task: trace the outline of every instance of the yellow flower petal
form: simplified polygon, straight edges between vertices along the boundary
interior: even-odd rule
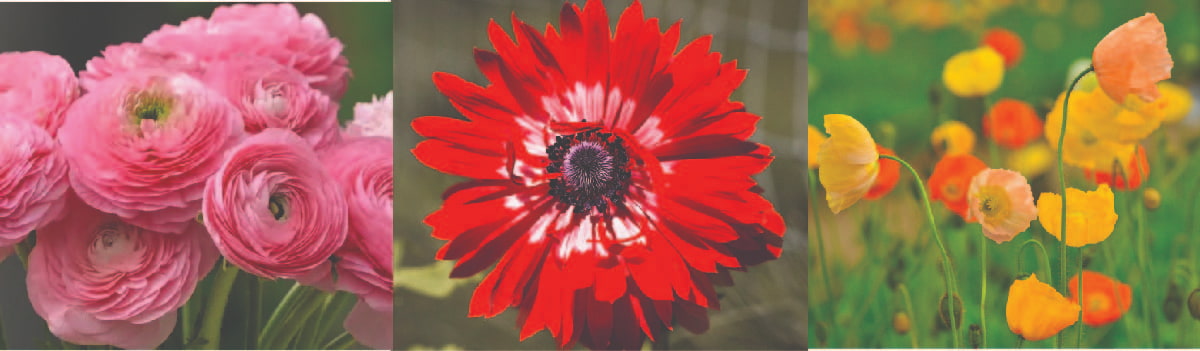
[[[1011,331],[1030,341],[1045,340],[1078,321],[1080,306],[1072,303],[1050,286],[1039,281],[1034,273],[1027,279],[1014,281],[1010,288],[1006,308],[1006,318]]]
[[[826,190],[826,198],[832,211],[836,214],[854,204],[867,193],[879,172],[878,155],[875,142],[866,128],[851,116],[838,114],[825,115],[825,128],[830,136],[820,145],[817,155],[820,181]]]
[[[979,48],[958,53],[948,59],[944,67],[942,78],[947,89],[958,97],[976,97],[988,95],[996,90],[1000,85],[1003,79],[1004,71],[1003,57],[993,49],[985,45]]]
[[[1085,192],[1074,188],[1067,188],[1067,246],[1077,247],[1102,242],[1112,234],[1118,217],[1114,209],[1114,196],[1108,184],[1100,184],[1097,190]],[[1037,203],[1039,222],[1048,233],[1061,240],[1061,233],[1062,199],[1061,195],[1053,193],[1042,193],[1039,197]]]
[[[1100,115],[1111,116],[1105,118],[1113,119],[1122,108],[1106,98],[1102,90],[1097,89],[1090,92],[1074,92],[1070,101],[1070,115],[1067,122],[1066,138],[1063,142],[1063,158],[1065,162],[1074,166],[1087,169],[1110,169],[1115,161],[1122,165],[1127,164],[1133,157],[1137,146],[1133,143],[1124,143],[1099,137],[1101,124],[1096,121]],[[1062,125],[1063,101],[1066,94],[1060,94],[1054,106],[1046,116],[1044,128],[1045,134],[1051,148],[1057,151],[1059,135]]]
[[[1162,102],[1163,106],[1163,123],[1171,124],[1178,122],[1184,118],[1192,108],[1193,100],[1191,93],[1185,88],[1175,83],[1165,81],[1159,83],[1158,86],[1161,96],[1155,102]]]
[[[948,121],[935,128],[931,134],[931,141],[936,150],[944,147],[945,155],[953,155],[968,154],[972,153],[976,139],[975,135],[971,128],[961,121]]]
[[[1008,155],[1006,164],[1008,168],[1027,176],[1029,178],[1034,178],[1046,172],[1051,168],[1055,161],[1055,156],[1048,145],[1043,142],[1037,142],[1029,145]]]

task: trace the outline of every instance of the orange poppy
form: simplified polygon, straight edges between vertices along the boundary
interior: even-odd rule
[[[889,193],[898,184],[900,165],[896,161],[888,159],[879,158],[879,172],[873,184],[863,199],[872,200],[878,199]],[[886,155],[897,156],[892,150],[878,145],[876,145],[877,150],[880,155]]]
[[[1167,39],[1163,25],[1153,13],[1147,13],[1120,26],[1109,33],[1095,47],[1092,57],[1093,65],[1100,86],[1116,103],[1124,103],[1129,95],[1133,94],[1147,102],[1154,101],[1160,95],[1155,83],[1170,78],[1173,61],[1167,48]]]
[[[1132,299],[1132,294],[1130,286],[1093,271],[1083,270],[1084,283],[1083,290],[1083,322],[1092,327],[1099,327],[1116,321],[1131,307]],[[1079,275],[1075,275],[1068,283],[1071,296],[1069,302],[1078,303],[1078,287]]]
[[[985,135],[989,137],[1005,148],[1012,150],[1020,149],[1030,142],[1042,136],[1043,123],[1032,106],[1019,100],[1004,98],[993,105],[990,111],[982,120],[982,127]]]
[[[1112,169],[1084,169],[1084,173],[1085,177],[1097,184],[1109,184],[1113,189],[1120,190],[1134,190],[1139,188],[1143,181],[1147,178],[1150,171],[1146,154],[1145,148],[1139,146],[1133,158],[1129,160],[1128,165],[1118,170],[1115,159]]]
[[[949,209],[965,219],[967,218],[968,202],[968,192],[971,181],[977,174],[988,168],[984,162],[969,154],[946,155],[937,163],[929,180],[930,194],[931,199],[940,201]]]
[[[1020,37],[1011,31],[1001,28],[993,28],[986,33],[983,39],[983,44],[991,47],[1002,55],[1004,59],[1005,67],[1009,70],[1016,65],[1022,58],[1024,49],[1024,44]]]

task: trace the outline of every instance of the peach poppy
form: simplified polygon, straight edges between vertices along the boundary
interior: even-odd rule
[[[1132,294],[1130,286],[1110,278],[1102,274],[1088,270],[1083,270],[1083,280],[1084,280],[1082,305],[1083,311],[1083,322],[1092,327],[1099,327],[1116,321],[1131,307],[1132,299]],[[1078,292],[1080,275],[1075,275],[1068,283],[1070,297],[1069,301],[1073,303],[1079,303]]]
[[[825,129],[831,135],[820,146],[818,151],[819,179],[826,192],[826,198],[829,206],[835,214],[851,206],[865,195],[874,183],[879,171],[879,156],[874,139],[863,125],[851,116],[840,114],[825,115]]]
[[[1069,301],[1049,285],[1040,282],[1034,273],[1027,279],[1015,281],[1010,287],[1006,307],[1006,318],[1011,331],[1029,341],[1045,340],[1078,321],[1080,306]]]
[[[873,184],[863,199],[872,200],[878,199],[891,192],[898,182],[899,178],[900,167],[899,163],[893,160],[880,158],[879,163],[879,172]],[[877,150],[880,155],[886,155],[897,156],[891,149],[876,145]]]
[[[1170,78],[1173,61],[1167,49],[1167,39],[1163,25],[1153,12],[1146,14],[1123,24],[1106,35],[1096,46],[1093,52],[1092,59],[1099,85],[1115,101],[1124,102],[1131,93],[1148,102],[1153,101],[1161,96],[1155,84],[1159,81]]]
[[[944,157],[936,164],[933,172],[929,179],[930,195],[931,199],[940,201],[949,209],[963,218],[967,218],[967,196],[971,180],[980,172],[988,168],[984,162],[970,154],[962,154],[958,155],[948,155]]]
[[[1019,149],[1042,135],[1043,124],[1036,112],[1029,104],[1019,100],[1005,98],[1000,100],[992,106],[989,113],[983,117],[982,122],[983,133],[1002,146],[1011,150]]]
[[[1037,218],[1037,208],[1034,203],[1030,185],[1024,176],[1014,171],[1001,169],[987,169],[979,173],[972,179],[968,193],[968,204],[967,221],[978,222],[982,225],[984,235],[998,243],[1006,242],[1028,229],[1032,221]]]
[[[1144,147],[1137,147],[1137,151],[1125,166],[1118,166],[1118,163],[1114,163],[1111,168],[1105,169],[1084,169],[1084,173],[1085,177],[1097,184],[1107,184],[1117,190],[1125,190],[1125,191],[1138,189],[1144,180],[1147,179],[1150,169],[1148,165],[1148,158]]]
[[[1081,247],[1088,244],[1095,244],[1103,241],[1111,235],[1115,227],[1118,216],[1114,209],[1114,195],[1110,187],[1106,184],[1100,184],[1096,190],[1087,192],[1074,188],[1066,189],[1067,212],[1066,216],[1068,233],[1066,244],[1073,247]],[[1048,233],[1061,240],[1062,199],[1061,195],[1053,193],[1042,193],[1039,197],[1037,202],[1039,222]]]
[[[1022,58],[1024,50],[1024,44],[1020,37],[1011,31],[1003,28],[994,28],[987,31],[983,38],[983,44],[992,48],[998,52],[1003,58],[1006,69],[1010,69],[1016,65]]]

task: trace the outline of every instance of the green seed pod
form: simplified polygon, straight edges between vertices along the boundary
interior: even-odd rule
[[[979,349],[982,344],[982,330],[979,324],[971,324],[969,327],[969,341],[972,348]]]
[[[944,293],[939,301],[939,306],[938,313],[943,325],[950,326],[951,320],[949,313],[950,305],[946,295]],[[953,299],[954,305],[953,309],[954,315],[955,327],[960,327],[963,319],[963,312],[962,301],[959,296],[955,295]]]
[[[1192,291],[1189,296],[1188,301],[1188,309],[1192,317],[1197,320],[1200,320],[1200,287]]]
[[[1181,294],[1179,286],[1174,283],[1170,283],[1163,305],[1163,313],[1168,322],[1173,323],[1177,321],[1182,313],[1183,303],[1182,292]]]

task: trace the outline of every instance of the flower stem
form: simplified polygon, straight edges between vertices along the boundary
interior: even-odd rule
[[[950,325],[954,334],[952,339],[954,348],[959,348],[959,330],[954,310],[954,298],[958,295],[952,279],[954,272],[949,256],[938,231],[936,222],[933,213],[930,199],[925,189],[925,185],[920,176],[910,164],[900,158],[888,155],[880,155],[880,157],[890,159],[895,161],[907,168],[919,186],[919,190],[924,206],[927,217],[934,235],[935,240],[941,252],[947,293],[947,301],[949,301],[950,313]]]
[[[324,345],[321,349],[328,350],[342,350],[349,349],[355,342],[353,338],[346,332],[342,332],[342,333],[332,340]]]
[[[17,243],[15,247],[15,251],[24,268],[28,269],[28,263],[30,254],[32,250],[33,245],[32,240],[35,240],[36,231],[33,231],[23,240]]]
[[[986,236],[979,236],[981,243],[981,299],[980,306],[981,340],[981,348],[986,348],[987,342],[986,300],[987,294],[987,259],[988,245]]]
[[[1065,94],[1063,104],[1063,112],[1057,148],[1058,153],[1057,160],[1058,175],[1061,194],[1061,208],[1060,225],[1061,249],[1061,259],[1060,257],[1062,279],[1061,282],[1064,291],[1068,290],[1067,255],[1067,190],[1065,178],[1065,170],[1063,162],[1063,149],[1068,118],[1069,100],[1071,94],[1074,88],[1081,79],[1087,74],[1093,71],[1094,67],[1089,66],[1086,70],[1083,71],[1073,80]],[[1078,340],[1081,342],[1082,338],[1082,324],[1079,328]],[[1082,318],[1083,312],[1081,307],[1079,314],[1079,321],[1076,323],[1082,323]],[[1060,337],[1058,345],[1061,349],[1063,340]],[[1082,279],[1080,279],[1079,289],[1082,290]],[[1080,298],[1082,298],[1082,293],[1079,294]]]
[[[813,207],[818,203],[817,192],[818,192],[817,181],[817,174],[810,168],[808,172],[809,194],[810,199],[809,205],[812,210],[812,219],[814,224],[818,247],[817,248],[825,289],[830,320],[830,326],[828,329],[827,340],[837,340],[834,336],[835,330],[838,329],[836,325],[836,318],[834,298],[828,270],[828,262],[824,250],[824,244],[820,216],[817,212],[817,207]],[[827,347],[833,347],[835,346],[828,342]]]
[[[200,349],[219,349],[221,327],[231,288],[240,270],[236,266],[219,264],[213,269],[216,271],[208,301],[205,307],[203,320],[199,331],[198,338],[195,348]]]
[[[910,321],[916,321],[917,319],[914,314],[914,310],[912,306],[911,298],[907,288],[902,282],[897,286],[904,298],[905,305]],[[918,333],[915,322],[909,322],[909,331],[912,341],[912,346],[914,349],[919,348],[918,339]]]
[[[1044,276],[1049,276],[1049,272],[1052,268],[1049,262],[1047,251],[1042,243],[1036,239],[1029,239],[1021,245],[1019,253],[1023,253],[1025,248],[1030,245],[1036,245],[1042,255],[1039,256],[1041,264],[1040,267]],[[1024,272],[1021,268],[1021,261],[1018,259],[1018,273]]]

